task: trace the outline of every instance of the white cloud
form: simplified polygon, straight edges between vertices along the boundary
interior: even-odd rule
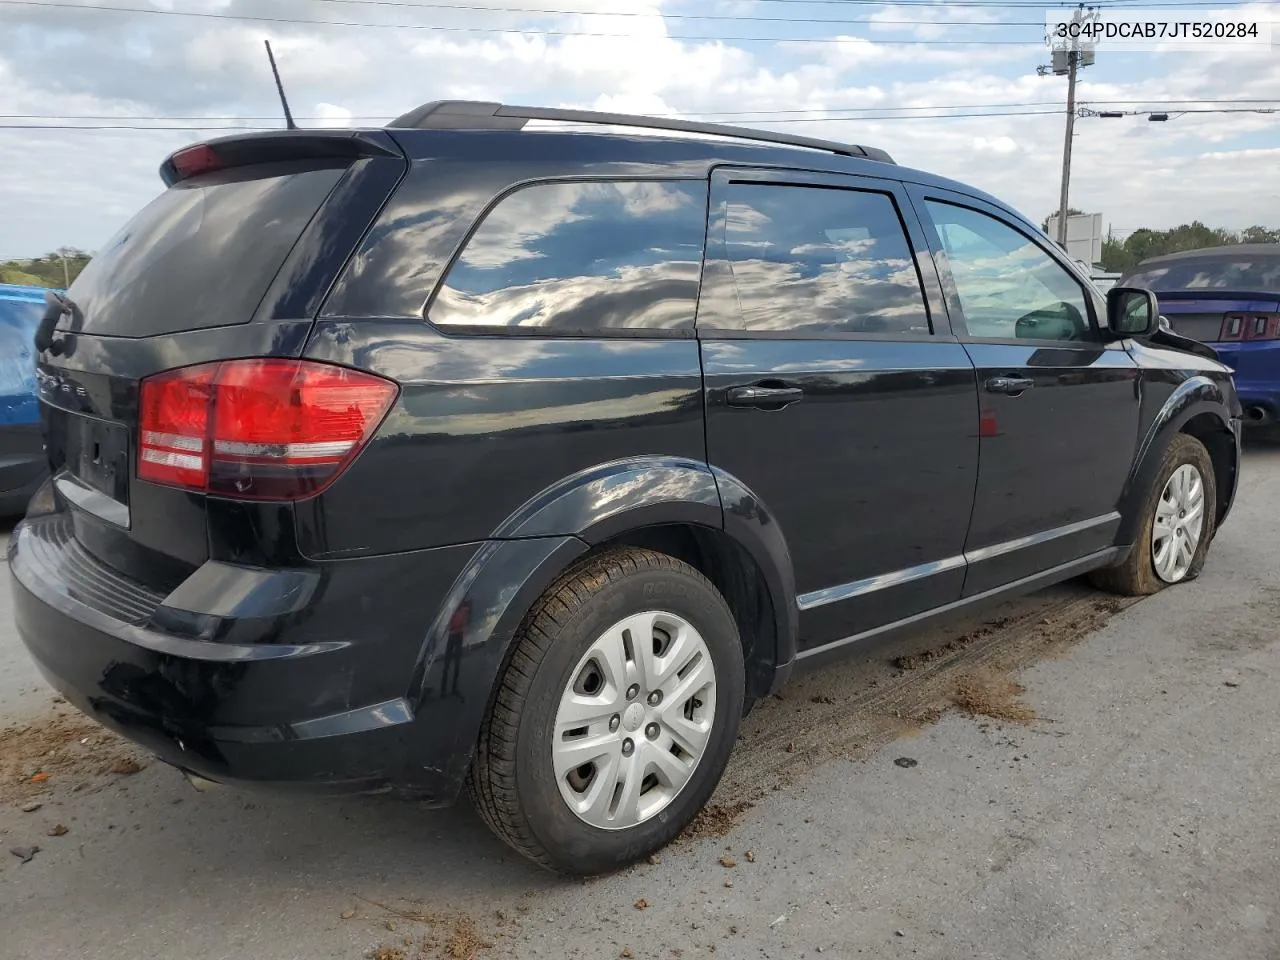
[[[902,163],[972,183],[1007,200],[1037,220],[1056,205],[1062,146],[1064,81],[1032,71],[1045,52],[1039,46],[968,46],[889,44],[886,20],[938,18],[915,32],[943,30],[948,39],[987,38],[993,28],[974,26],[993,11],[974,8],[859,7],[878,20],[832,43],[753,44],[672,39],[712,25],[664,19],[660,2],[634,6],[635,16],[585,16],[583,12],[628,9],[616,0],[559,0],[550,6],[575,12],[545,17],[363,5],[347,7],[296,0],[186,0],[174,9],[249,13],[258,16],[629,34],[611,37],[345,28],[17,7],[6,10],[6,30],[0,36],[0,85],[12,114],[25,116],[243,118],[243,125],[278,126],[280,112],[261,42],[270,36],[295,113],[303,124],[350,126],[380,123],[431,98],[470,98],[587,107],[609,111],[693,115],[770,127],[767,112],[966,105],[969,113],[1049,112],[1038,115],[899,120],[837,119],[774,126],[790,132],[883,146]],[[1265,139],[1275,128],[1276,114],[1189,114],[1158,124],[1135,118],[1078,121],[1071,202],[1122,226],[1165,226],[1193,218],[1236,228],[1256,222],[1280,226],[1274,155]],[[0,129],[0,255],[35,254],[65,243],[95,248],[162,187],[155,169],[167,153],[212,131],[73,131]],[[1105,56],[1081,75],[1081,102],[1132,100],[1135,107],[1177,100],[1280,97],[1280,58],[1267,54]],[[799,24],[720,23],[724,35],[802,35]],[[714,13],[758,15],[760,6],[729,0],[708,6]],[[115,120],[143,126],[167,125],[144,119]]]

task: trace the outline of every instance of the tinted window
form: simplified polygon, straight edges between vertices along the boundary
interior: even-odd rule
[[[926,203],[940,242],[946,252],[970,337],[1001,339],[1024,338],[1058,340],[1088,340],[1092,338],[1085,295],[1080,283],[1044,250],[1012,226],[975,210],[930,200]]]
[[[800,333],[854,333],[929,334],[930,328],[916,267],[893,198],[887,194],[828,188],[737,183],[728,185],[724,239],[741,307],[743,329],[755,331],[794,331]]]
[[[591,335],[622,330],[672,330],[693,328],[705,234],[706,186],[704,182],[622,181],[536,184],[514,192],[498,203],[488,214],[448,272],[428,316],[435,324],[493,329]]]
[[[83,331],[115,336],[138,337],[248,322],[299,236],[343,173],[339,168],[301,169],[295,164],[264,164],[205,175],[174,185],[146,206],[94,257],[67,292],[83,314]]]
[[[1202,258],[1148,265],[1122,281],[1121,285],[1145,287],[1156,292],[1191,290],[1217,290],[1280,295],[1280,254],[1246,256],[1225,254],[1216,258]]]

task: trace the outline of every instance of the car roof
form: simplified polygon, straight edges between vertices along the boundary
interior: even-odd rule
[[[1158,265],[1169,262],[1204,259],[1220,259],[1226,257],[1280,257],[1280,243],[1262,243],[1260,244],[1238,244],[1204,248],[1161,255],[1143,260],[1138,266]]]
[[[996,207],[1027,226],[1035,227],[1029,219],[1005,202],[970,185],[910,167],[866,157],[843,155],[823,150],[747,140],[720,139],[710,135],[673,136],[668,133],[564,129],[552,126],[509,130],[428,129],[386,128],[412,159],[452,154],[454,147],[468,156],[490,155],[505,158],[536,153],[541,158],[588,165],[625,162],[633,157],[638,164],[684,168],[683,175],[694,175],[693,166],[698,166],[697,176],[718,165],[778,167],[815,172],[865,176],[907,182],[961,194]],[[475,145],[488,143],[491,149],[476,151]],[[376,128],[361,132],[373,134]]]

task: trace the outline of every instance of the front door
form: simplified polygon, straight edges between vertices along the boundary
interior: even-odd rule
[[[981,446],[977,491],[964,551],[969,567],[963,594],[969,597],[1078,559],[1113,545],[1120,519],[1118,505],[1137,444],[1140,400],[1136,364],[1122,345],[1100,336],[1098,323],[1101,301],[1043,239],[998,209],[973,198],[917,187],[912,194],[921,217],[931,221],[927,229],[949,297],[952,323],[975,364],[981,413]]]
[[[707,252],[697,325],[703,357],[709,462],[751,490],[780,527],[791,553],[799,597],[801,651],[847,640],[884,624],[959,599],[964,576],[963,549],[977,471],[977,403],[972,364],[947,327],[938,278],[910,202],[900,184],[880,179],[774,171],[720,170],[713,177]]]

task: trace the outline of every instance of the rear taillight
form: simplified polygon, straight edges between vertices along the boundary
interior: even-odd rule
[[[244,359],[183,368],[143,379],[141,387],[138,475],[142,480],[237,498],[281,500],[302,498],[319,492],[342,472],[371,436],[397,396],[396,384],[368,373],[310,361],[282,359]]]
[[[1280,314],[1264,313],[1235,313],[1225,315],[1219,340],[1230,341],[1271,340],[1280,339]]]

